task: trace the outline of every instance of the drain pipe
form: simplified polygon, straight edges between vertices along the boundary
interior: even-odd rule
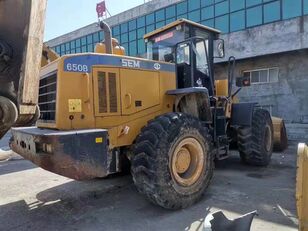
[[[112,39],[111,30],[109,26],[106,22],[102,21],[100,21],[100,28],[103,30],[105,38],[104,43],[106,48],[106,52],[107,54],[111,54],[113,53],[112,46]]]

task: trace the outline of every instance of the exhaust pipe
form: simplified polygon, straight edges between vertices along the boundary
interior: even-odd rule
[[[109,26],[106,22],[102,21],[100,21],[100,27],[103,31],[105,36],[105,40],[104,43],[106,48],[106,52],[107,54],[111,54],[113,53],[112,44],[112,39],[111,30]]]

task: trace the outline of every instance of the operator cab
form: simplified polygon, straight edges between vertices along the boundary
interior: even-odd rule
[[[214,59],[214,41],[218,41],[219,31],[212,28],[201,25],[185,19],[180,19],[166,26],[156,30],[144,36],[147,46],[147,59],[173,63],[176,63],[177,88],[206,87],[210,95],[214,95],[213,57]],[[218,46],[223,49],[223,46]],[[220,54],[223,55],[223,50]]]

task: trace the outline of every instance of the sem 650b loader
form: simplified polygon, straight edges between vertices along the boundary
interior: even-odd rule
[[[262,166],[269,165],[273,146],[273,125],[269,113],[259,108],[253,103],[235,103],[232,88],[233,74],[225,81],[215,81],[214,72],[214,51],[218,49],[223,57],[223,41],[219,39],[219,31],[184,19],[172,23],[145,36],[147,47],[147,59],[143,59],[125,56],[125,50],[111,37],[110,28],[102,21],[101,26],[105,33],[105,43],[97,45],[96,53],[66,55],[59,58],[44,48],[42,63],[43,67],[40,72],[45,9],[46,0],[0,0],[0,138],[12,126],[26,126],[31,124],[40,116],[36,127],[12,128],[13,134],[10,145],[12,150],[41,167],[52,172],[78,180],[82,180],[106,176],[123,170],[129,162],[136,187],[154,203],[169,209],[175,209],[187,207],[199,199],[209,184],[213,174],[214,160],[228,158],[230,143],[237,143],[241,158],[245,163]],[[49,55],[56,60],[50,63]]]
[[[41,114],[36,127],[20,128],[12,129],[13,136],[10,144],[12,150],[45,169],[58,174],[79,180],[101,177],[124,170],[125,161],[130,160],[132,175],[136,186],[151,202],[170,209],[175,209],[187,207],[197,201],[207,188],[212,177],[215,159],[221,160],[228,157],[230,143],[236,142],[243,162],[254,165],[265,166],[270,162],[273,146],[273,126],[270,114],[253,103],[233,103],[232,83],[234,78],[230,75],[228,81],[215,81],[213,60],[215,47],[223,57],[223,41],[219,39],[219,31],[184,19],[181,19],[144,36],[147,46],[147,59],[136,58],[125,56],[123,48],[111,38],[110,27],[101,21],[101,26],[105,33],[105,43],[96,45],[98,53],[92,53],[65,55],[42,68],[41,72],[39,92],[39,103]]]

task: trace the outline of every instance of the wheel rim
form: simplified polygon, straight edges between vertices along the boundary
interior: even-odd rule
[[[265,141],[264,139],[265,147],[265,148],[268,153],[271,149],[272,143],[272,137],[271,130],[269,126],[266,126],[265,133]]]
[[[171,160],[171,171],[174,178],[177,183],[183,186],[188,186],[192,185],[197,182],[203,171],[205,163],[205,154],[201,145],[196,139],[192,138],[186,138],[179,143],[176,147],[172,155]]]

